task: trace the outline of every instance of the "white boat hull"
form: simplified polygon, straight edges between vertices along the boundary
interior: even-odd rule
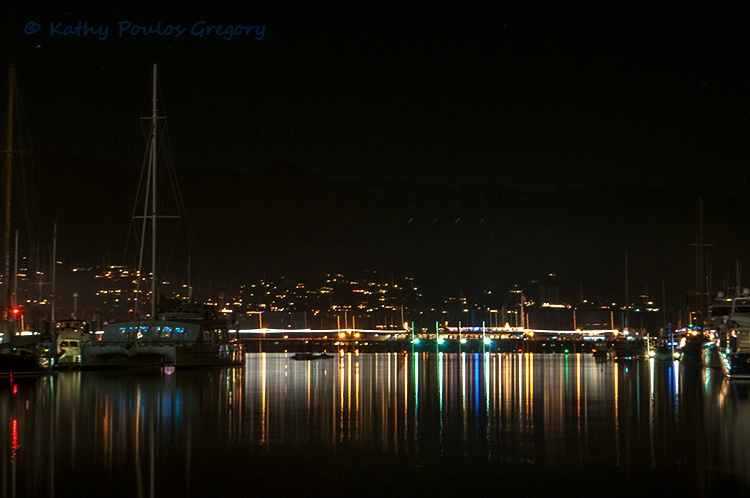
[[[707,343],[703,348],[703,363],[706,368],[720,368],[727,379],[750,379],[750,328],[722,328],[719,332],[719,338],[714,342]]]
[[[244,349],[237,343],[225,344],[166,345],[154,344],[131,344],[128,348],[124,345],[109,345],[98,343],[94,343],[82,348],[81,365],[85,368],[147,367],[153,367],[172,366],[180,368],[212,367],[223,366],[244,366]]]

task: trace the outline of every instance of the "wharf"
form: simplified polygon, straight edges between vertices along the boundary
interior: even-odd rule
[[[480,340],[468,340],[464,343],[454,340],[446,340],[439,345],[435,339],[422,340],[413,345],[409,339],[385,340],[381,341],[325,339],[321,338],[311,339],[289,338],[242,338],[246,352],[296,352],[300,351],[317,352],[356,352],[418,353],[433,353],[437,352],[448,353],[539,353],[560,354],[593,353],[594,342],[579,339],[545,340],[501,339],[485,344]]]

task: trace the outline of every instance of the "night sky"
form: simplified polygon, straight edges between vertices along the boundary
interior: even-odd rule
[[[679,189],[701,186],[717,192],[741,193],[749,184],[738,172],[748,165],[748,20],[737,3],[607,2],[475,2],[462,6],[402,2],[247,2],[243,8],[132,6],[85,8],[64,2],[30,3],[15,0],[3,3],[0,61],[15,60],[24,108],[24,127],[34,150],[95,157],[117,165],[139,165],[144,153],[139,118],[149,112],[151,63],[157,63],[175,161],[180,168],[247,170],[283,163],[336,178],[369,181],[401,181],[440,185],[508,185],[537,190],[633,183]],[[187,30],[182,36],[118,34],[121,21],[143,26],[178,25]],[[231,38],[189,32],[196,25],[258,26],[252,33]],[[84,36],[63,32],[85,22],[93,30],[108,27],[107,38],[94,30]]]
[[[13,0],[0,6],[0,64],[15,61],[22,105],[16,128],[25,141],[16,148],[98,161],[113,170],[107,187],[119,189],[116,170],[137,170],[144,158],[143,117],[150,113],[151,65],[159,63],[160,110],[166,116],[173,164],[197,198],[202,170],[235,191],[220,202],[191,203],[206,223],[223,223],[235,242],[204,259],[223,262],[229,278],[251,278],[292,271],[292,264],[322,273],[375,265],[383,269],[402,262],[405,274],[419,267],[454,290],[477,287],[479,278],[502,287],[552,272],[566,273],[574,281],[611,281],[609,295],[622,296],[623,254],[630,251],[633,289],[659,289],[666,279],[678,302],[693,285],[697,208],[694,197],[681,197],[680,192],[704,190],[713,219],[707,241],[717,244],[714,272],[727,275],[748,254],[725,214],[742,203],[716,195],[744,196],[748,181],[750,22],[738,2],[472,2],[462,6],[401,2],[247,2],[241,7],[138,4],[123,2],[94,7],[62,2],[30,3]],[[553,217],[568,208],[561,203],[502,199],[504,185],[541,196],[580,187],[615,193],[602,200],[569,203],[576,212],[559,224]],[[361,223],[384,213],[351,210],[357,191],[405,208],[368,228]],[[646,198],[633,185],[655,188],[677,192],[661,204],[680,208],[668,227],[652,205],[631,211]],[[119,223],[88,236],[107,247],[90,250],[98,260],[121,249]],[[584,206],[621,209],[611,222],[603,212],[584,234]],[[382,197],[338,184],[318,180],[323,179],[382,183]],[[236,172],[262,175],[269,185],[233,185],[231,178]],[[412,261],[404,263],[405,248],[393,242],[392,225],[412,241]],[[409,184],[441,189],[442,199],[422,188],[418,198],[393,190]],[[498,187],[479,201],[453,187]],[[81,256],[74,242],[61,240],[60,256],[72,262]],[[245,29],[232,37],[206,33],[208,25]],[[288,186],[278,184],[291,172],[315,175],[313,180],[291,174]],[[228,211],[244,213],[239,220],[219,219]],[[537,211],[536,226],[527,224],[530,207]],[[617,197],[617,187],[628,184],[628,197]],[[357,259],[365,248],[373,254],[367,263]],[[281,203],[284,195],[293,195],[300,204]],[[144,36],[133,29],[162,30]],[[635,221],[639,227],[626,230],[623,223]],[[483,254],[470,254],[469,244]],[[359,228],[362,241],[351,235]]]

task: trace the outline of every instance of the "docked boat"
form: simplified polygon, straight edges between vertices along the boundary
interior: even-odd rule
[[[657,361],[666,362],[672,362],[679,359],[680,355],[674,347],[670,345],[665,344],[661,344],[652,349],[649,350],[649,357],[653,358]]]
[[[710,340],[701,328],[687,328],[679,331],[679,336],[678,349],[680,362],[687,364],[701,364],[702,360],[703,350]]]
[[[592,348],[592,354],[595,359],[604,361],[610,358],[613,353],[612,347],[608,341],[604,340],[600,340],[595,342]]]
[[[49,356],[38,343],[34,343],[26,345],[16,344],[12,342],[0,343],[0,378],[37,376],[46,374],[51,371],[52,363]]]
[[[750,296],[746,291],[742,294],[731,299],[731,307],[718,325],[715,332],[715,340],[709,342],[704,346],[703,357],[705,366],[721,368],[725,376],[730,379],[750,379]]]
[[[326,359],[334,357],[326,352],[322,352],[318,354],[307,352],[300,352],[293,354],[290,358],[294,360],[301,361],[308,361],[320,359]]]
[[[219,316],[214,306],[197,304],[181,306],[167,312],[158,313],[155,319],[142,319],[108,324],[99,339],[81,345],[81,368],[159,367],[170,366],[178,368],[221,367],[244,366],[244,348],[238,337],[231,337],[228,320]]]
[[[85,321],[72,318],[57,321],[55,329],[55,342],[56,346],[55,357],[55,366],[58,368],[76,368],[80,366],[81,362],[81,344],[90,342],[92,338],[89,324]]]
[[[645,357],[647,353],[647,347],[644,339],[630,336],[622,336],[611,341],[611,349],[613,357],[617,360],[626,360],[639,359]]]

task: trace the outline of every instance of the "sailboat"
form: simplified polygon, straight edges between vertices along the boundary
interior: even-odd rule
[[[698,231],[696,243],[692,244],[696,249],[696,291],[691,294],[697,299],[697,304],[694,309],[698,312],[698,324],[692,324],[692,314],[689,309],[687,313],[688,321],[688,326],[680,332],[681,337],[679,341],[680,361],[687,364],[700,364],[704,362],[704,347],[709,344],[709,338],[706,334],[706,326],[709,321],[706,299],[708,295],[706,288],[706,269],[705,250],[711,244],[705,244],[703,239],[704,221],[704,211],[703,198],[699,197],[699,210]]]
[[[231,337],[228,320],[220,316],[214,306],[188,302],[166,309],[157,309],[157,275],[156,266],[157,234],[156,230],[158,215],[156,207],[157,155],[157,123],[160,118],[157,111],[157,66],[154,64],[152,78],[152,106],[148,156],[148,172],[149,178],[145,200],[143,220],[143,233],[145,234],[147,222],[151,224],[151,313],[146,317],[106,325],[100,339],[80,344],[82,368],[174,367],[179,368],[244,366],[244,349],[238,337]],[[141,255],[145,238],[141,237]]]
[[[23,340],[18,334],[18,327],[20,315],[20,310],[15,304],[15,296],[11,288],[10,252],[12,175],[13,167],[13,126],[14,108],[15,72],[14,65],[11,63],[9,70],[8,94],[7,143],[5,153],[5,177],[6,181],[5,198],[5,232],[4,265],[2,279],[7,289],[5,304],[2,308],[2,319],[0,323],[2,338],[0,342],[0,377],[7,377],[32,376],[43,374],[50,370],[52,363],[49,357],[43,349],[38,337],[27,338]]]

